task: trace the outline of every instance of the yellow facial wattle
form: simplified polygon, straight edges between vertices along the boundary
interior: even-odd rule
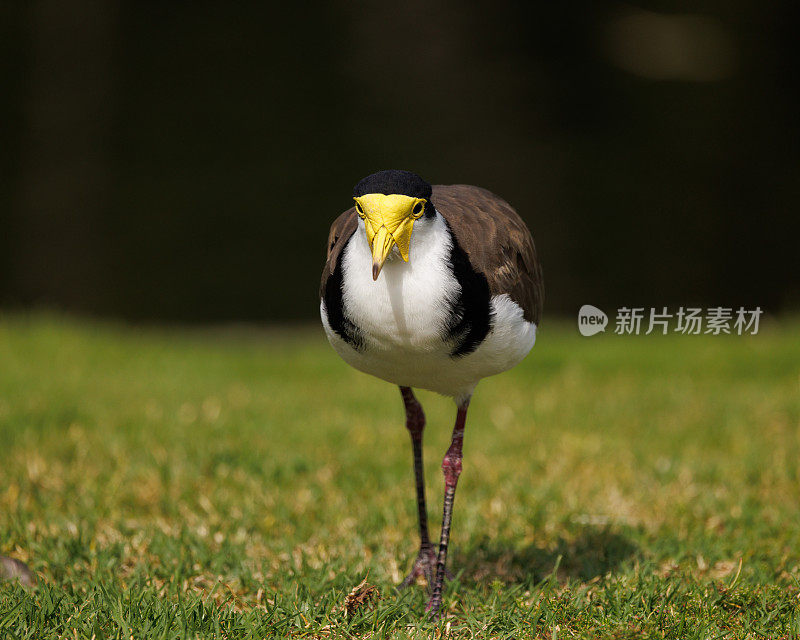
[[[384,263],[395,245],[404,261],[408,262],[413,222],[424,214],[426,200],[398,194],[389,195],[373,193],[354,198],[358,214],[364,221],[367,239],[371,249],[373,258],[373,279],[376,281]]]

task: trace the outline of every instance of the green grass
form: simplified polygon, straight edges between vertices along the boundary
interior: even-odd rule
[[[308,638],[429,637],[474,638],[796,638],[800,631],[800,324],[766,325],[756,337],[580,337],[571,326],[545,325],[532,355],[514,371],[480,383],[467,424],[464,467],[456,498],[450,563],[458,575],[445,592],[446,620],[436,625],[424,620],[425,589],[421,585],[399,595],[394,589],[417,553],[417,538],[410,448],[397,389],[350,369],[329,348],[319,330],[221,330],[137,329],[43,316],[0,316],[0,552],[28,562],[42,579],[34,591],[10,583],[0,584],[0,638]],[[437,536],[443,481],[439,466],[455,415],[452,401],[421,392],[428,419],[425,444],[429,505]],[[348,617],[340,608],[348,592],[366,576],[383,598]]]

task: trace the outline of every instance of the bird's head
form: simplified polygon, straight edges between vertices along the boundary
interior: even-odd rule
[[[396,245],[402,260],[408,262],[413,225],[416,220],[434,211],[431,200],[432,186],[413,172],[398,170],[387,170],[375,173],[364,178],[355,186],[353,194],[357,214],[364,223],[367,239],[372,252],[373,259],[372,276],[376,281],[384,263]]]

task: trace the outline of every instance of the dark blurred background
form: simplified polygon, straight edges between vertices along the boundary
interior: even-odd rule
[[[136,320],[202,321],[314,319],[318,311],[317,289],[329,224],[350,202],[352,185],[365,175],[383,168],[410,168],[434,183],[474,183],[488,188],[511,201],[533,230],[544,266],[547,290],[546,314],[573,313],[578,305],[758,305],[777,313],[800,309],[798,254],[800,183],[800,73],[798,69],[800,3],[733,0],[623,4],[614,2],[534,3],[530,2],[280,3],[48,0],[0,3],[0,305],[7,309],[43,307]]]

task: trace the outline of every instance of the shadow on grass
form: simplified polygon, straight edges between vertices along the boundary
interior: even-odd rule
[[[461,581],[467,583],[496,579],[508,583],[535,584],[551,574],[558,563],[557,576],[559,580],[571,578],[587,581],[615,570],[623,563],[637,554],[640,548],[628,538],[605,527],[586,526],[577,530],[574,535],[568,537],[560,536],[547,546],[531,545],[518,549],[512,539],[492,539],[487,536],[476,539],[465,549],[455,554],[453,565],[456,571],[462,570]]]

